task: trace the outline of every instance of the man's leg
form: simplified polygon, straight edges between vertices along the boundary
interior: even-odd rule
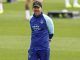
[[[78,0],[74,0],[73,5],[73,7],[77,7],[80,8],[80,3],[79,5]]]
[[[42,3],[44,1],[42,0],[32,0],[34,1],[38,1]]]
[[[0,0],[0,14],[4,13],[3,12],[3,7],[2,0]]]
[[[29,50],[28,53],[28,60],[38,60],[37,53],[37,52],[33,50]]]
[[[40,60],[49,60],[50,56],[50,50],[42,50],[38,53],[40,54]]]
[[[72,7],[70,3],[70,0],[65,0],[65,4],[66,8],[71,8]]]
[[[26,19],[30,19],[30,6],[31,0],[26,0],[25,5],[26,15]]]

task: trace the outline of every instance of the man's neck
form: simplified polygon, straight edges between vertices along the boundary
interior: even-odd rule
[[[33,14],[33,16],[37,18],[41,16],[42,16],[43,13],[42,12],[38,15]]]

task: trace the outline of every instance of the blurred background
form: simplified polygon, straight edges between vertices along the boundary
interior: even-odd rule
[[[51,45],[51,51],[50,60],[80,60],[80,8],[78,4],[78,7],[73,5],[73,0],[70,0],[70,4],[67,2],[66,4],[65,0],[44,0],[43,5],[43,9],[44,13],[49,15],[53,20],[55,28],[55,34],[52,41],[50,45]],[[25,1],[23,0],[11,0],[13,1],[2,0],[3,8],[3,13],[0,13],[0,60],[28,60],[27,57],[28,57],[28,53],[27,53],[30,43],[30,34],[31,30],[30,29],[29,22],[26,21],[25,16]],[[79,5],[80,4],[80,0],[78,0]],[[32,10],[32,5],[31,7],[31,12]]]

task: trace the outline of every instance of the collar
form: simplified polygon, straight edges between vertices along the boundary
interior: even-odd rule
[[[42,16],[43,15],[42,11],[41,14],[37,16],[34,14],[32,15],[37,18],[38,18]]]

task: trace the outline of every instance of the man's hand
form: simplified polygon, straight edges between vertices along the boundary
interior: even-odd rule
[[[51,39],[49,39],[49,42],[51,42]]]

